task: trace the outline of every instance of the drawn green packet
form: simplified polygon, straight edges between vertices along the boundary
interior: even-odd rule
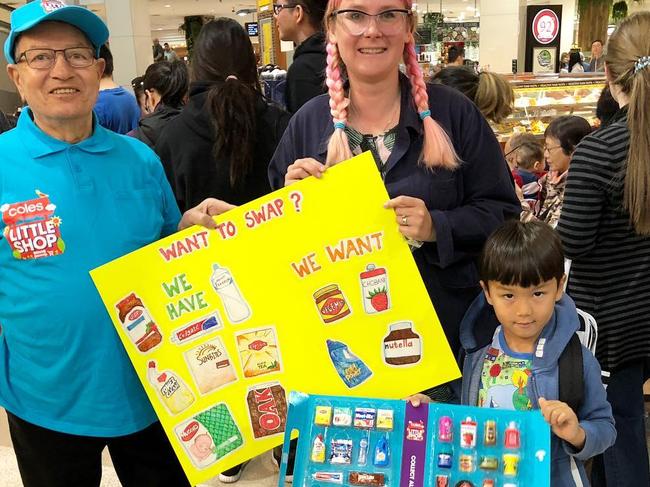
[[[240,431],[230,413],[226,405],[222,403],[211,408],[196,415],[195,419],[202,424],[209,432],[215,446],[215,454],[218,460],[243,445],[243,438]]]

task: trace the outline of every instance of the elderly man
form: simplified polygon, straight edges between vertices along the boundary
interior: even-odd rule
[[[14,129],[0,135],[0,319],[0,404],[8,413],[10,432],[25,487],[99,486],[101,474],[101,451],[107,446],[123,486],[184,486],[189,485],[88,274],[89,270],[175,231],[180,214],[158,158],[142,142],[112,133],[98,125],[92,114],[105,61],[97,58],[99,49],[109,35],[103,21],[85,8],[64,5],[60,0],[36,0],[15,10],[11,16],[11,30],[4,47],[8,73],[26,104]]]

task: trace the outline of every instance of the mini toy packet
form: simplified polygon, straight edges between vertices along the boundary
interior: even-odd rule
[[[294,468],[294,484],[303,487],[322,487],[330,485],[392,487],[550,487],[550,429],[539,411],[524,412],[435,403],[414,407],[405,400],[373,399],[317,395],[292,392],[289,398],[289,410],[278,486],[284,486],[291,435],[297,431],[299,435]]]

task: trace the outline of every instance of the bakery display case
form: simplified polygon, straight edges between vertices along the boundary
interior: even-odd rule
[[[515,93],[514,108],[513,113],[505,120],[498,124],[493,124],[493,128],[500,142],[505,142],[512,134],[526,132],[542,136],[548,124],[554,118],[564,115],[576,115],[584,117],[593,126],[598,126],[598,121],[595,114],[597,102],[606,82],[604,75],[555,75],[545,76],[528,77],[519,75],[516,79],[509,77]]]

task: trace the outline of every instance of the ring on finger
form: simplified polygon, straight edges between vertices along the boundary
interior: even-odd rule
[[[405,215],[403,215],[402,218],[402,225],[407,226],[408,226],[408,217]]]

